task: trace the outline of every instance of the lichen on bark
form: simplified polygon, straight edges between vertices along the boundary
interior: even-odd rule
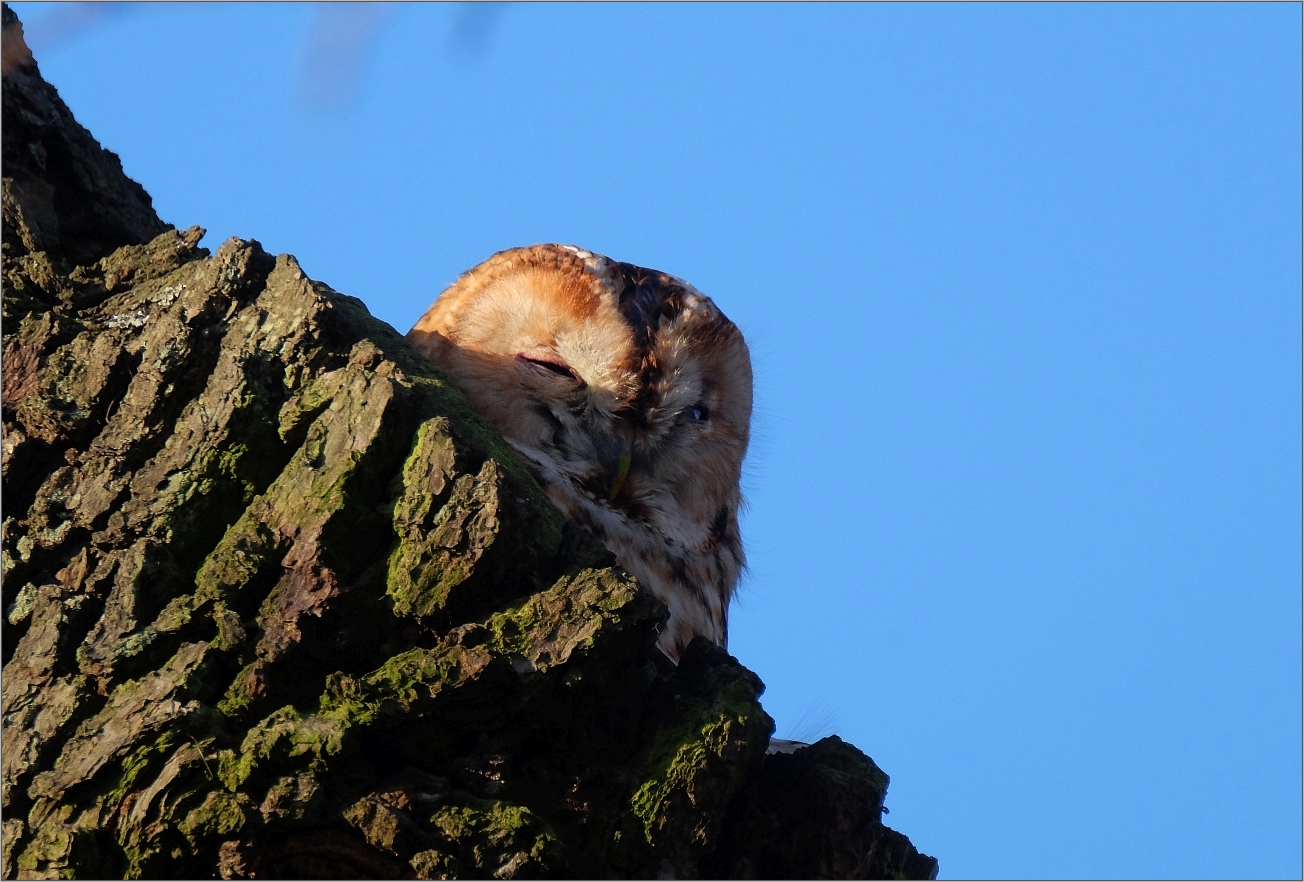
[[[695,641],[676,669],[654,647],[666,614],[588,533],[564,520],[499,436],[437,372],[359,302],[307,277],[293,257],[266,254],[256,241],[231,239],[212,252],[199,246],[202,229],[176,230],[158,220],[145,193],[75,120],[19,46],[20,25],[4,8],[3,473],[3,877],[455,877],[934,876],[937,866],[879,820],[887,778],[866,756],[833,738],[792,755],[766,755],[773,724],[760,705],[761,681],[718,648]]]

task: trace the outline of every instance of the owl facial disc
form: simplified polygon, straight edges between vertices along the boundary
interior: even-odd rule
[[[674,660],[695,635],[727,646],[727,609],[745,562],[737,522],[741,464],[747,449],[752,398],[750,357],[741,333],[705,295],[677,277],[568,246],[539,245],[501,252],[463,275],[441,296],[407,335],[416,348],[437,365],[502,433],[564,514],[589,528],[641,584],[669,607],[670,618],[658,644]]]

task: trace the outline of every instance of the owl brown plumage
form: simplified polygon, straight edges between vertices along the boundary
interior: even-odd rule
[[[728,606],[745,562],[737,523],[740,469],[748,444],[752,394],[751,360],[741,333],[704,294],[672,275],[608,259],[572,246],[538,245],[501,252],[461,276],[412,328],[407,337],[458,386],[503,433],[564,514],[590,528],[642,584],[670,608],[670,619],[658,645],[673,659],[698,634],[726,647]]]

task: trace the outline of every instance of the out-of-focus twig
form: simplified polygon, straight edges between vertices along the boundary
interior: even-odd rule
[[[370,51],[383,24],[393,14],[394,6],[388,3],[341,2],[317,4],[315,17],[304,47],[298,71],[296,93],[301,101],[316,110],[337,111],[345,109],[353,103],[361,84]]]
[[[449,33],[449,42],[454,50],[466,55],[479,57],[485,55],[491,46],[503,12],[511,4],[507,2],[464,2],[458,4]]]
[[[365,74],[367,62],[382,28],[395,11],[397,4],[368,2],[327,2],[314,4],[313,18],[297,65],[295,90],[296,98],[312,110],[335,112],[345,110],[355,102]],[[150,8],[153,4],[104,2],[71,2],[37,15],[27,25],[25,42],[20,24],[14,39],[7,31],[4,36],[4,70],[31,61],[33,50],[38,57],[129,12]],[[448,34],[449,49],[466,56],[481,57],[489,51],[503,11],[510,3],[458,3]]]
[[[35,16],[27,23],[26,32],[28,44],[38,56],[98,27],[110,20],[135,11],[138,4],[125,2],[74,2],[60,5],[54,9]]]

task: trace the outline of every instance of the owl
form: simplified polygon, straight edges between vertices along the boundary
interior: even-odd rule
[[[748,445],[752,395],[752,365],[743,335],[710,299],[679,278],[569,246],[546,244],[502,251],[467,272],[443,292],[408,334],[408,339],[453,382],[502,433],[564,514],[590,529],[642,585],[669,607],[670,616],[657,645],[674,661],[696,635],[727,648],[727,611],[745,562],[738,524],[740,470]]]

